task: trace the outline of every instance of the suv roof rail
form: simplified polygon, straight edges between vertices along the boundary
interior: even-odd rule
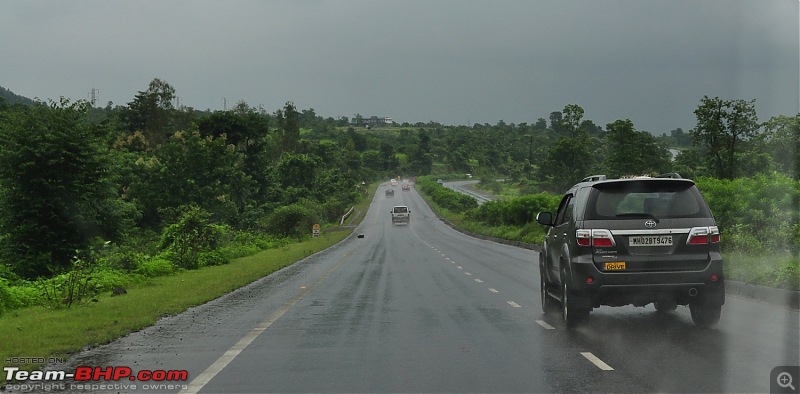
[[[657,178],[663,178],[680,179],[684,179],[677,173],[674,172],[670,173],[666,173],[658,175]]]
[[[593,175],[585,178],[580,182],[584,182],[601,181],[608,179],[606,175]]]

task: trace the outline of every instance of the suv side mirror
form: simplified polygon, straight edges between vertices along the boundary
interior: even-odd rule
[[[552,214],[549,212],[541,212],[537,214],[536,219],[537,223],[547,226],[552,226]]]

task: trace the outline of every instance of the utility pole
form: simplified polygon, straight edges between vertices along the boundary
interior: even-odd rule
[[[226,111],[227,109],[227,100],[224,96],[223,98],[223,110]]]
[[[94,107],[96,102],[99,98],[99,90],[94,88],[92,88],[89,95],[91,105]]]

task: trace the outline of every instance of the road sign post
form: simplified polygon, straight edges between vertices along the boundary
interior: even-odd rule
[[[320,235],[320,225],[318,224],[314,224],[312,228],[312,237],[319,237]]]

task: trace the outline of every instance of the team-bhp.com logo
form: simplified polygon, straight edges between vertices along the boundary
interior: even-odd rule
[[[98,367],[78,366],[73,373],[62,370],[32,371],[24,371],[17,367],[8,366],[3,368],[7,384],[5,389],[28,390],[41,390],[48,391],[59,389],[87,390],[91,391],[108,390],[131,390],[142,389],[163,390],[184,389],[188,387],[183,382],[188,381],[188,370],[142,370],[135,372],[129,367],[124,366],[110,367]]]

